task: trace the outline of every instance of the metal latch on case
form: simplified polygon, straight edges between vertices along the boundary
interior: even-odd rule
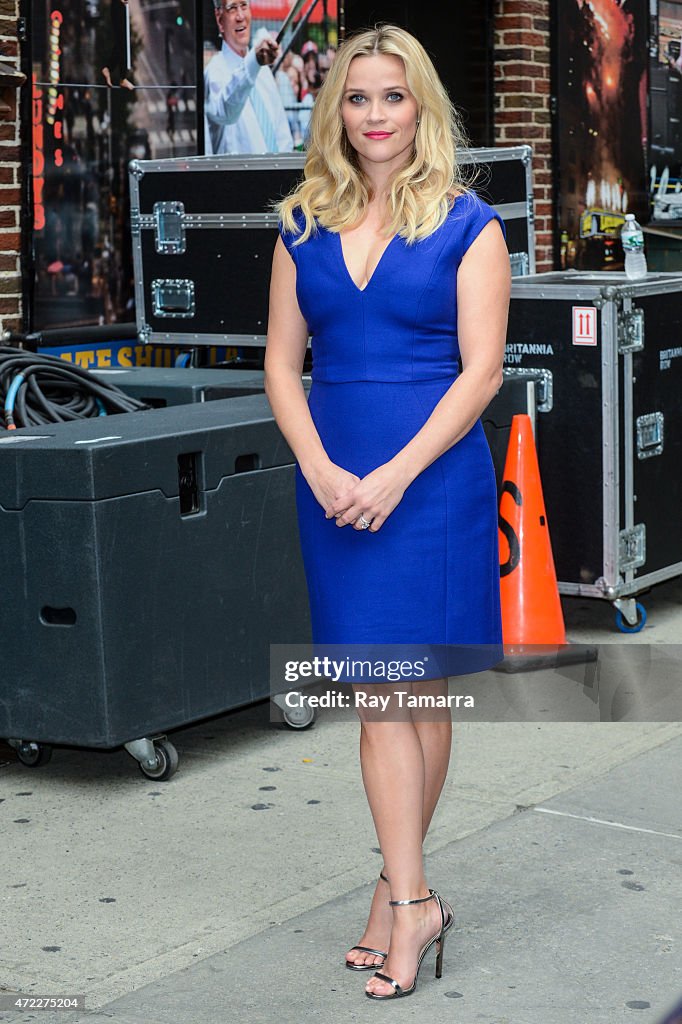
[[[194,281],[187,279],[156,279],[151,283],[153,315],[157,317],[180,318],[192,318],[195,314],[195,294]]]
[[[619,569],[621,573],[641,567],[646,562],[646,524],[638,524],[633,527],[619,532]]]
[[[183,254],[186,250],[186,241],[184,219],[185,211],[183,203],[178,201],[155,203],[153,209],[155,245],[156,252],[162,254]]]
[[[618,353],[626,353],[643,350],[645,339],[644,310],[634,307],[627,311],[621,312],[618,316]]]
[[[526,276],[530,274],[530,265],[528,252],[515,252],[510,254],[511,273],[513,277]]]
[[[661,454],[664,447],[664,415],[660,411],[640,416],[636,420],[637,454],[638,459],[643,460]]]
[[[552,411],[553,405],[553,376],[552,371],[546,368],[518,367],[504,367],[502,375],[506,378],[519,378],[532,380],[535,384],[536,396],[536,407],[538,412],[546,413]]]

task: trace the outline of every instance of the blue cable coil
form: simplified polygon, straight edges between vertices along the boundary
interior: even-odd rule
[[[126,394],[114,385],[103,381],[84,369],[55,356],[38,354],[11,347],[0,347],[0,399],[3,405],[5,426],[8,430],[100,416],[146,410],[151,406]]]

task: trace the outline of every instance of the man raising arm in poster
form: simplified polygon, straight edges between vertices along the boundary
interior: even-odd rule
[[[292,151],[294,145],[279,90],[269,67],[279,55],[280,47],[271,36],[265,36],[250,50],[251,12],[248,0],[213,0],[217,25],[223,41],[221,50],[211,58],[204,72],[205,98],[205,151],[207,155],[279,152]]]

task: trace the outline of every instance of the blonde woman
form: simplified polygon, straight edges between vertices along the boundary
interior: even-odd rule
[[[455,111],[428,55],[417,39],[397,26],[381,25],[348,38],[340,47],[313,109],[304,178],[293,193],[277,204],[281,227],[273,258],[265,368],[266,390],[274,415],[295,456],[297,511],[316,645],[430,645],[447,654],[436,665],[450,667],[406,682],[409,692],[447,694],[446,675],[488,668],[501,658],[496,489],[492,461],[479,416],[500,387],[510,287],[510,267],[502,220],[464,183],[456,158],[464,139]],[[440,978],[444,940],[454,918],[452,907],[425,883],[422,844],[446,777],[451,745],[451,718],[404,713],[377,718],[359,709],[362,776],[384,861],[364,935],[346,955],[347,968],[374,971],[365,988],[371,999],[397,998],[414,993],[423,956],[436,946],[436,976]],[[312,386],[307,402],[300,377],[309,333],[313,340]],[[451,655],[469,645],[465,668],[459,670]]]

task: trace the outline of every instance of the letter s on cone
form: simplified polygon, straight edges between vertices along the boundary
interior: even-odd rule
[[[509,445],[505,464],[499,516],[501,558],[506,559],[501,566],[501,591],[503,638],[505,645],[562,645],[567,642],[548,528],[537,457],[530,416],[518,414],[513,417]]]

